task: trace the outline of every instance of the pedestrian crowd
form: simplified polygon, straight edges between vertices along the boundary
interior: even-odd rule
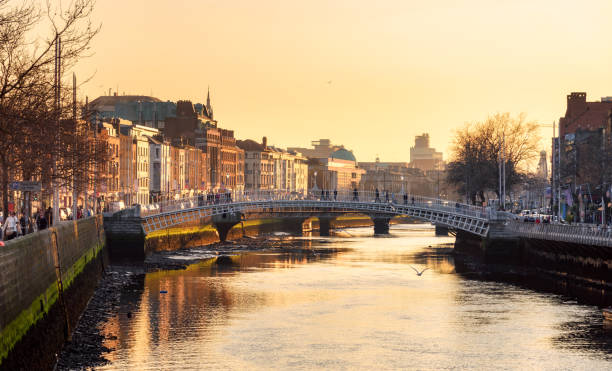
[[[40,208],[30,216],[23,208],[19,214],[11,210],[5,218],[0,211],[0,241],[7,241],[15,238],[46,229],[53,224],[53,211],[51,207],[47,208]],[[77,210],[77,219],[94,215],[92,209],[84,210],[81,205]],[[73,215],[62,209],[59,216],[63,220],[73,220]]]

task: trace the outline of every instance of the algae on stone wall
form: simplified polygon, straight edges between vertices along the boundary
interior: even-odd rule
[[[61,276],[63,290],[67,290],[89,262],[97,258],[105,244],[101,216],[62,223],[57,227],[51,228],[7,242],[5,247],[0,250],[0,365],[14,347],[38,321],[42,319],[59,298],[59,287],[58,280]],[[56,250],[52,242],[55,233],[58,245]],[[56,271],[56,261],[60,261],[60,271]]]

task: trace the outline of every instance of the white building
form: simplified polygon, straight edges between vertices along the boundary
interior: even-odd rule
[[[149,161],[150,167],[150,193],[153,200],[157,201],[167,199],[167,198],[171,191],[171,161],[170,144],[155,138],[149,137],[149,149],[150,157]]]
[[[121,125],[122,134],[131,136],[135,144],[135,153],[133,157],[135,161],[135,179],[133,179],[134,195],[133,202],[143,205],[150,204],[150,157],[149,138],[159,135],[160,130],[140,125]]]

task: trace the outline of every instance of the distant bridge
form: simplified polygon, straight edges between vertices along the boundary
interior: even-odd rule
[[[201,197],[190,198],[150,205],[141,208],[140,215],[145,234],[158,230],[211,217],[227,217],[229,221],[237,215],[252,213],[282,216],[296,216],[304,218],[337,215],[349,213],[360,213],[368,215],[372,218],[376,231],[388,231],[388,223],[391,218],[398,215],[409,216],[457,230],[462,230],[483,237],[487,235],[489,228],[489,221],[492,217],[491,211],[485,208],[444,200],[413,195],[395,197],[381,192],[378,196],[373,192],[339,192],[334,196],[333,191],[324,193],[322,197],[299,198],[276,192],[254,192],[240,195],[238,200],[220,199],[210,202]]]

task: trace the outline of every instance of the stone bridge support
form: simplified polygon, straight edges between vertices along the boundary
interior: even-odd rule
[[[225,214],[215,216],[214,215],[212,219],[213,225],[216,229],[218,233],[220,241],[224,242],[227,238],[229,232],[233,226],[241,222],[241,213],[223,213]]]
[[[391,217],[387,216],[371,216],[372,220],[374,224],[374,231],[375,235],[380,235],[389,234],[390,224]]]
[[[331,224],[331,222],[336,218],[332,217],[330,217],[322,216],[318,218],[319,220],[319,232],[320,236],[330,236]]]
[[[135,207],[122,210],[116,213],[104,217],[104,227],[110,260],[132,259],[139,260],[144,260],[147,254],[145,250],[145,235],[142,225],[142,220],[140,216],[140,206],[136,205]]]
[[[295,233],[293,234],[301,235],[303,231],[303,225],[307,218],[304,217],[300,217],[294,216],[292,217],[287,217],[283,219],[283,227],[286,232]]]
[[[438,224],[435,224],[435,235],[438,236],[448,236],[449,232],[449,228],[447,226]]]

